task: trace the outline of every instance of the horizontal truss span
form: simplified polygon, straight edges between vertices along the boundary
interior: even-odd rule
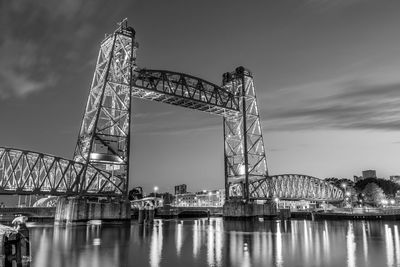
[[[282,175],[277,175],[271,176],[252,182],[250,185],[251,198],[258,199],[271,199],[277,197],[282,200],[302,200],[325,201],[331,202],[343,200],[344,196],[342,189],[335,186],[330,183],[318,178],[310,176],[297,174],[284,174]]]
[[[132,96],[134,97],[146,99],[170,104],[202,111],[226,117],[239,116],[239,97],[221,87],[214,84],[193,76],[181,73],[162,70],[154,70],[142,69],[137,72],[137,77],[134,78],[135,81],[132,88]]]
[[[97,169],[93,166],[50,155],[31,151],[0,147],[0,194],[12,194],[27,195],[31,194],[46,195],[72,195],[113,196],[120,197],[123,192],[119,189],[122,182],[117,179],[107,172]],[[86,168],[86,179],[81,179]]]

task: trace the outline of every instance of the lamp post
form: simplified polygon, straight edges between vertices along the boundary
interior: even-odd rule
[[[157,192],[159,188],[157,187],[159,186],[155,186],[154,189],[154,197],[157,197]]]
[[[347,184],[346,183],[342,183],[341,186],[342,187],[344,191],[344,195],[346,195],[344,206],[345,208],[347,206],[347,202],[349,198],[348,199],[347,193],[347,189],[346,191]]]
[[[279,209],[279,198],[277,197],[275,197],[274,200],[276,203],[277,209]]]

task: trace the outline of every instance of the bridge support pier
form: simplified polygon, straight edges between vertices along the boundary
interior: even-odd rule
[[[231,199],[226,201],[223,207],[223,215],[224,219],[249,219],[257,217],[262,217],[273,218],[278,215],[278,211],[276,205],[272,202],[267,202],[263,204],[260,204],[253,201],[245,202],[243,200],[235,199]]]
[[[121,201],[113,200],[106,202],[95,202],[83,197],[63,197],[58,200],[56,209],[55,220],[55,225],[65,225],[81,223],[85,223],[91,220],[101,220],[107,222],[115,222],[130,221],[130,203],[127,201]]]

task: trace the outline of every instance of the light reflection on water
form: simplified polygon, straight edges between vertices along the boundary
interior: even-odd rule
[[[94,225],[70,227],[54,227],[50,225],[35,225],[30,228],[31,234],[33,266],[83,266],[201,266],[274,266],[278,267],[293,266],[346,266],[350,267],[371,266],[400,266],[399,222],[361,221],[308,221],[304,220],[251,222],[225,221],[220,218],[209,219],[163,220],[156,220],[153,225],[139,225],[134,222],[130,225]]]

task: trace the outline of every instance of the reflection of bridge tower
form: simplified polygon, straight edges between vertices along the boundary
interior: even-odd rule
[[[114,34],[109,36],[102,42],[90,91],[74,155],[74,160],[93,167],[98,172],[90,172],[90,168],[85,170],[83,185],[87,192],[93,191],[99,193],[117,190],[125,196],[128,186],[130,129],[131,107],[131,87],[132,73],[135,68],[136,52],[136,45],[134,41],[135,34],[134,29],[127,26],[126,19]]]
[[[240,197],[248,200],[253,192],[249,192],[249,184],[254,181],[265,178],[268,174],[263,139],[255,91],[252,74],[247,70],[242,67],[238,67],[234,72],[223,74],[223,86],[229,91],[239,97],[239,107],[240,113],[235,116],[229,117],[224,117],[224,135],[225,157],[225,172],[226,198],[235,197]]]

